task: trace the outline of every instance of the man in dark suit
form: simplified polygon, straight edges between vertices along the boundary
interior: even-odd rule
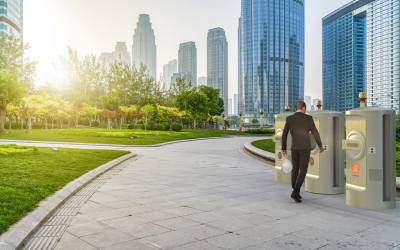
[[[287,136],[290,130],[292,141],[291,147],[293,168],[291,178],[293,191],[291,197],[297,202],[301,202],[300,189],[304,181],[307,171],[310,158],[311,150],[310,132],[312,133],[320,149],[320,153],[324,152],[319,133],[311,116],[305,114],[306,112],[306,104],[302,101],[296,102],[296,113],[286,118],[286,122],[282,137],[282,151],[283,155],[287,155]]]

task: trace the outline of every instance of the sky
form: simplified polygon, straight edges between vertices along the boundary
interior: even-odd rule
[[[163,65],[178,57],[179,44],[190,41],[194,41],[197,47],[198,65],[198,77],[207,75],[207,33],[209,29],[220,27],[225,30],[228,42],[229,56],[229,99],[238,92],[237,86],[238,58],[237,60],[238,48],[237,35],[241,6],[241,0],[93,0],[30,0],[24,2],[24,29],[23,33],[24,43],[29,43],[32,48],[26,52],[31,59],[39,61],[37,68],[36,84],[52,83],[61,75],[54,68],[53,63],[59,64],[59,55],[66,55],[68,46],[77,50],[80,57],[90,54],[99,55],[104,52],[112,52],[119,41],[125,42],[130,53],[132,49],[134,30],[140,14],[148,14],[156,37],[157,53],[157,74],[162,73]],[[305,0],[305,94],[315,98],[322,98],[322,18],[351,0]]]

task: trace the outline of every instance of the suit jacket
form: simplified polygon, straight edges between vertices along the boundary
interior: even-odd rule
[[[292,141],[291,150],[298,150],[311,151],[310,132],[312,133],[319,147],[322,147],[322,145],[319,133],[316,127],[312,116],[307,115],[300,112],[296,112],[296,113],[286,118],[286,122],[282,137],[282,150],[287,150],[287,136],[290,131],[292,137]]]

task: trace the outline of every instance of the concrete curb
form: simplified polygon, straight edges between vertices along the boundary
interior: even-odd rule
[[[0,236],[0,249],[2,250],[21,249],[29,238],[33,236],[43,223],[55,213],[69,198],[80,190],[97,177],[121,163],[137,155],[131,152],[130,154],[120,157],[100,166],[93,170],[79,177],[68,184],[51,196],[40,202],[39,206],[33,211],[29,213]]]
[[[171,144],[194,141],[212,139],[216,139],[233,138],[230,136],[226,136],[222,137],[218,137],[198,138],[194,139],[180,140],[162,143],[158,144],[150,145],[131,145],[111,144],[104,144],[84,143],[76,143],[62,142],[42,141],[38,141],[18,140],[11,140],[1,139],[0,142],[11,143],[36,143],[57,144],[74,145],[95,146],[102,146],[123,147],[159,147]]]
[[[255,147],[251,144],[253,142],[248,142],[244,144],[244,146],[245,150],[257,156],[265,159],[268,161],[275,161],[275,154],[270,152],[265,151]],[[396,189],[400,190],[400,177],[396,177]]]

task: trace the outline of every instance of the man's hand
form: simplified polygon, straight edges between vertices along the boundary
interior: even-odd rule
[[[282,154],[286,157],[287,153],[287,150],[282,150]]]
[[[324,152],[326,150],[322,147],[320,147],[320,153]]]

